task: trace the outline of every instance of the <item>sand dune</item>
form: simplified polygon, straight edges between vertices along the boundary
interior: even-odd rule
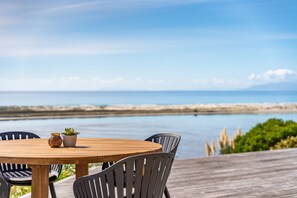
[[[0,120],[36,119],[59,118],[88,117],[98,117],[121,116],[160,115],[192,114],[250,114],[273,113],[297,113],[297,103],[260,103],[256,104],[203,104],[181,105],[132,105],[110,106],[94,106],[90,105],[72,106],[5,106],[0,107]]]

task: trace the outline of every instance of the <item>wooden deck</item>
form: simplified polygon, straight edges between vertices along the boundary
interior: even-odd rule
[[[212,198],[249,197],[257,197],[261,198],[266,197],[297,197],[297,149],[285,149],[287,150],[269,151],[230,155],[218,156],[206,158],[184,159],[175,161],[168,183],[168,188],[173,198]],[[67,198],[73,198],[72,185],[74,178],[71,177],[57,183],[56,188],[58,197]],[[99,171],[98,167],[97,169],[91,171],[91,173]]]

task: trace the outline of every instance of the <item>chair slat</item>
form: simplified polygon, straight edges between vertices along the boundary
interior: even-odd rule
[[[126,178],[124,182],[125,182],[126,187],[126,191],[127,197],[130,196],[132,196],[133,192],[132,189],[133,191],[133,186],[135,182],[135,174],[134,172],[136,164],[135,163],[137,162],[133,161],[128,161],[124,164],[126,164],[126,168],[125,172]]]
[[[148,197],[154,197],[155,192],[156,193],[154,189],[159,189],[155,187],[157,186],[154,186],[159,182],[157,182],[160,177],[159,176],[162,170],[161,168],[163,163],[161,162],[165,159],[161,158],[157,158],[156,160],[155,158],[154,165],[151,171],[152,171],[150,181],[150,185],[148,191]]]
[[[95,183],[95,179],[92,180],[91,179],[89,183],[90,187],[91,197],[93,198],[97,198],[96,188]]]

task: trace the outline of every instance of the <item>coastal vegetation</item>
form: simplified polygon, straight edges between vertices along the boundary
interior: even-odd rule
[[[230,139],[228,139],[226,129],[221,132],[220,139],[218,142],[218,146],[220,149],[220,154],[243,153],[245,152],[260,151],[277,149],[290,148],[297,148],[297,123],[291,120],[287,121],[280,119],[272,118],[263,123],[260,123],[255,126],[249,131],[243,135],[240,128]],[[215,154],[215,152],[211,152],[215,149],[208,149],[206,145],[206,155],[209,156],[212,154]]]
[[[297,137],[294,137],[292,136],[287,138],[283,140],[282,140],[275,145],[274,145],[273,149],[278,149],[293,148],[297,148]]]
[[[242,132],[241,128],[237,128],[239,129],[229,138],[228,137],[226,128],[225,128],[221,131],[220,136],[220,138],[217,142],[217,144],[219,148],[219,153],[222,154],[228,154],[233,153],[233,151],[235,147],[235,139],[240,136],[242,136],[243,132]],[[217,150],[215,146],[214,141],[211,141],[210,146],[207,142],[205,146],[206,156],[215,155],[217,154],[216,151]]]
[[[263,123],[258,124],[254,127],[248,132],[244,135],[236,138],[235,143],[234,153],[238,153],[256,151],[260,151],[272,149],[283,140],[288,138],[297,136],[297,123],[293,121],[284,121],[280,119],[270,119]]]

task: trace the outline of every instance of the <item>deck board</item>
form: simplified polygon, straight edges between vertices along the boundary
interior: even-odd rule
[[[175,164],[168,183],[172,196],[177,198],[182,197],[203,197],[207,198],[214,197],[297,197],[297,149],[285,149],[287,150],[270,151],[220,156],[206,158],[181,160],[177,160]]]
[[[282,150],[258,152],[218,156],[205,158],[183,159],[177,159],[174,163],[173,168],[168,183],[168,188],[171,194],[172,198],[221,198],[244,197],[248,198],[253,197],[259,198],[272,197],[282,198],[287,197],[297,197],[297,149],[286,149]],[[73,177],[61,181],[56,184],[57,193],[58,197],[69,198],[73,197],[72,190]],[[98,172],[99,168],[91,170],[91,173]]]

